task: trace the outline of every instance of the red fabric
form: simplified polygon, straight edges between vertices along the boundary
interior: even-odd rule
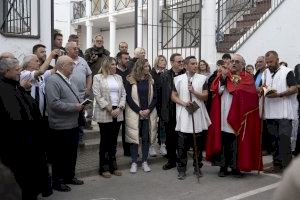
[[[243,171],[262,170],[261,143],[261,138],[258,96],[256,90],[253,78],[250,74],[243,72],[240,75],[240,80],[239,84],[233,84],[230,73],[226,82],[226,86],[229,92],[233,95],[232,102],[227,119],[228,122],[238,137],[238,147],[237,168]],[[218,76],[214,81],[211,87],[212,92],[214,93],[212,107],[210,114],[212,125],[209,127],[206,146],[206,150],[207,160],[212,160],[213,156],[221,152],[221,129],[220,131],[221,123],[221,98],[218,92],[218,87],[220,76]],[[212,141],[217,140],[219,141]]]

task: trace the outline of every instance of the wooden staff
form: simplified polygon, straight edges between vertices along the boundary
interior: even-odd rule
[[[198,161],[198,149],[196,140],[195,125],[193,111],[191,114],[192,118],[193,134],[193,141],[194,149],[194,153],[196,164],[197,173],[196,174],[198,182],[199,183],[200,183],[199,176],[200,171]],[[192,78],[191,76],[188,80],[188,84],[191,85],[192,85]],[[192,94],[193,93],[189,92],[190,100],[191,103],[192,101]]]

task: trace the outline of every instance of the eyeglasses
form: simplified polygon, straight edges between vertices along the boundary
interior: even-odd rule
[[[183,63],[183,61],[181,60],[179,61],[175,61],[173,62],[179,63]]]
[[[242,62],[238,60],[232,60],[230,61],[232,64],[237,63],[235,64],[240,64]]]

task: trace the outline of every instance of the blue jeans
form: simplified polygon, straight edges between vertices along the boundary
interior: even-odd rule
[[[149,152],[149,120],[147,119],[142,119],[144,120],[139,120],[139,135],[142,139],[142,162],[148,161],[147,160]],[[133,162],[137,163],[138,149],[138,144],[135,144],[131,143],[130,146],[130,150],[132,161]]]

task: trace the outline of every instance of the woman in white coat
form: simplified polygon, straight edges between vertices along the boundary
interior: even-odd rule
[[[118,170],[116,160],[117,139],[121,123],[123,120],[123,109],[125,108],[126,94],[125,89],[123,85],[122,77],[116,74],[116,60],[111,57],[103,61],[102,66],[98,74],[94,76],[93,81],[93,93],[96,101],[94,105],[94,111],[93,120],[98,122],[100,130],[100,144],[99,155],[100,159],[99,166],[99,174],[106,178],[110,178],[112,173],[117,176],[122,176],[122,172]]]

